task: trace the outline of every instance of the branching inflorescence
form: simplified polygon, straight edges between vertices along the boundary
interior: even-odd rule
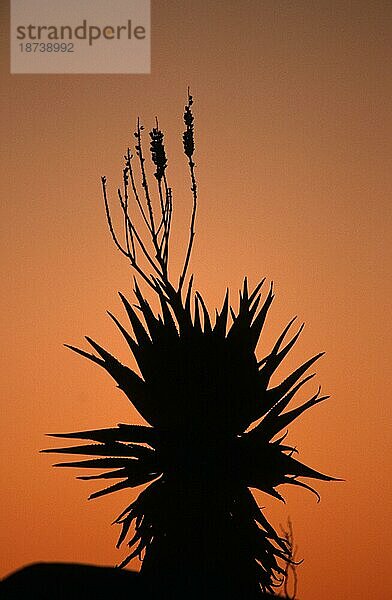
[[[237,313],[230,305],[227,291],[220,310],[212,321],[202,296],[193,292],[193,276],[187,276],[194,238],[197,201],[194,155],[194,119],[192,111],[192,98],[189,94],[184,116],[183,148],[188,161],[193,201],[187,249],[177,285],[171,283],[168,270],[173,200],[166,173],[168,163],[164,143],[164,136],[157,121],[150,133],[151,160],[155,168],[156,192],[154,198],[148,182],[142,145],[143,127],[138,120],[135,134],[135,147],[142,192],[133,165],[134,158],[129,148],[124,158],[123,183],[118,195],[123,217],[124,233],[121,240],[114,227],[109,206],[106,179],[102,176],[102,188],[109,229],[116,246],[159,299],[161,312],[155,314],[135,278],[136,307],[120,295],[134,334],[129,333],[116,317],[109,313],[123,335],[140,370],[140,375],[119,361],[96,342],[86,337],[95,354],[72,346],[68,347],[106,370],[150,426],[121,424],[112,428],[53,435],[58,437],[91,441],[86,445],[46,450],[50,452],[91,455],[95,458],[58,465],[103,470],[101,474],[84,476],[80,479],[121,480],[91,495],[97,497],[119,490],[149,484],[115,521],[121,525],[120,545],[134,526],[134,534],[128,543],[131,552],[120,566],[125,566],[136,556],[145,553],[143,568],[150,573],[175,563],[175,557],[185,569],[203,556],[206,570],[241,573],[245,581],[256,581],[262,590],[271,592],[282,581],[291,550],[287,541],[274,530],[255,501],[250,487],[283,500],[277,488],[283,484],[301,486],[314,491],[303,479],[333,480],[293,458],[296,449],[284,443],[287,427],[306,410],[327,398],[318,391],[306,403],[286,411],[295,395],[315,374],[306,374],[322,353],[309,358],[276,386],[270,386],[272,377],[299,337],[303,326],[286,342],[293,320],[287,325],[271,350],[261,361],[256,358],[256,348],[274,297],[272,287],[264,294],[262,281],[250,292],[246,277],[240,295]],[[135,216],[137,210],[139,215],[138,227]]]
[[[131,265],[149,286],[158,294],[167,286],[171,287],[168,274],[169,248],[173,203],[172,190],[166,177],[167,159],[164,143],[164,136],[156,118],[156,126],[149,132],[151,159],[154,166],[158,200],[153,207],[153,199],[146,172],[145,163],[146,159],[143,152],[142,136],[144,128],[138,119],[134,136],[136,140],[135,148],[141,179],[142,193],[138,189],[133,164],[135,157],[128,148],[124,157],[123,180],[123,187],[117,191],[124,222],[124,242],[120,241],[113,224],[108,200],[106,176],[101,177],[104,202],[109,229],[116,247],[127,257]],[[197,204],[197,185],[195,175],[195,164],[193,160],[194,146],[194,119],[191,108],[193,103],[192,95],[188,94],[188,102],[185,108],[184,117],[185,130],[183,136],[183,148],[188,160],[193,200],[189,238],[182,271],[179,280],[177,290],[180,294],[186,277],[193,245]],[[146,238],[136,225],[136,215],[131,215],[130,191],[133,197],[134,206],[138,212],[148,237],[148,244]],[[141,266],[140,256],[146,261],[153,273],[148,273]]]

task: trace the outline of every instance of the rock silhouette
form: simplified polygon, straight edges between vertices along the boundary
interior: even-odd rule
[[[107,598],[114,594],[120,593],[132,598],[133,590],[139,598],[141,592],[138,573],[118,569],[68,563],[35,563],[13,573],[3,580],[0,586],[0,596],[6,600],[11,600],[19,598],[26,598],[45,600],[86,600],[96,598]]]
[[[181,588],[180,582],[175,580],[175,575],[169,575],[162,581],[155,582],[154,587],[138,573],[130,571],[107,567],[67,563],[34,563],[11,574],[0,583],[0,597],[4,600],[19,600],[20,598],[36,600],[106,600],[110,597],[149,600],[197,600],[215,600],[222,598],[236,600],[252,600],[253,597],[242,593],[238,595],[231,589],[216,589],[212,581],[210,587],[202,589],[199,585],[196,572],[193,581],[189,580],[189,585]],[[267,594],[258,594],[257,598],[272,598]]]

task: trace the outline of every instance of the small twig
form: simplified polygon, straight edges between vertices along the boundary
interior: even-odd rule
[[[294,537],[292,523],[290,518],[288,518],[288,530],[281,527],[285,541],[286,540],[289,551],[288,559],[286,564],[283,587],[286,600],[297,600],[298,578],[296,568],[299,563],[295,560],[297,551],[297,547],[294,543]],[[289,576],[290,572],[292,576],[292,593],[289,592]]]

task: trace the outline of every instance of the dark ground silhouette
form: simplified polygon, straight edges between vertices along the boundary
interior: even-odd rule
[[[0,583],[0,597],[5,600],[13,600],[22,597],[43,600],[69,600],[109,599],[113,593],[118,597],[138,598],[142,598],[138,573],[106,567],[101,567],[68,563],[34,563],[11,574]]]
[[[240,600],[251,600],[256,597],[241,593],[229,588],[224,589],[220,586],[216,589],[212,580],[210,587],[200,586],[200,578],[196,572],[193,581],[189,582],[188,586],[181,584],[174,576],[168,575],[165,581],[155,581],[154,589],[151,589],[151,581],[147,584],[139,573],[114,568],[68,563],[34,563],[11,574],[0,583],[0,599],[5,600],[16,600],[20,598],[30,598],[34,600],[107,600],[111,597],[144,600],[217,600],[221,599]],[[256,598],[273,598],[267,594],[258,594]]]

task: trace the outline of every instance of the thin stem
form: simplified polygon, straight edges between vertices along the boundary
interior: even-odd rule
[[[144,221],[151,234],[151,228],[140,200],[136,186],[132,167],[131,162],[133,157],[130,153],[129,147],[127,150],[126,163],[129,172],[131,183],[133,193],[138,206]]]
[[[163,274],[156,265],[151,257],[142,240],[137,230],[131,221],[128,214],[125,209],[125,205],[120,192],[118,189],[119,193],[119,198],[122,209],[124,213],[124,216],[127,222],[128,226],[134,235],[143,253],[150,264],[159,276],[163,278],[164,276]]]
[[[191,220],[190,227],[190,232],[188,246],[185,260],[182,272],[179,281],[179,292],[181,292],[183,286],[187,271],[192,250],[195,233],[195,228],[194,230],[197,207],[197,187],[194,170],[195,164],[191,158],[189,158],[189,166],[192,184],[191,189],[193,197],[193,204]]]
[[[157,230],[157,237],[158,235],[160,230],[161,230],[164,223],[165,210],[163,198],[162,185],[161,180],[157,180],[158,191],[160,203],[161,213],[162,216],[160,224]]]
[[[159,294],[160,290],[159,286],[154,282],[154,278],[152,278],[153,282],[147,277],[143,271],[134,260],[130,259],[131,266],[132,266],[143,279],[153,290]]]
[[[144,165],[145,159],[143,155],[141,139],[141,129],[140,120],[138,117],[137,124],[137,128],[136,135],[138,144],[136,148],[139,159],[140,166],[142,177],[142,186],[144,190],[145,194],[146,200],[150,221],[150,229],[154,244],[156,247],[156,235],[152,204],[151,201],[146,174]]]
[[[165,246],[163,249],[163,254],[166,264],[168,264],[169,252],[169,246],[171,226],[172,208],[172,193],[171,189],[168,185],[166,175],[164,175],[165,197]]]
[[[128,170],[127,165],[123,171],[123,182],[124,204],[124,224],[126,240],[127,252],[136,260],[135,252],[135,248],[132,229],[128,225],[128,218],[130,222],[131,220],[129,213],[129,200],[128,189],[129,185],[128,176]],[[131,247],[129,246],[131,242]]]
[[[109,203],[108,203],[106,187],[106,176],[101,177],[101,178],[105,207],[106,215],[110,233],[114,242],[116,246],[120,251],[122,253],[128,258],[131,258],[128,252],[122,248],[121,244],[118,240],[114,230],[110,214]]]

